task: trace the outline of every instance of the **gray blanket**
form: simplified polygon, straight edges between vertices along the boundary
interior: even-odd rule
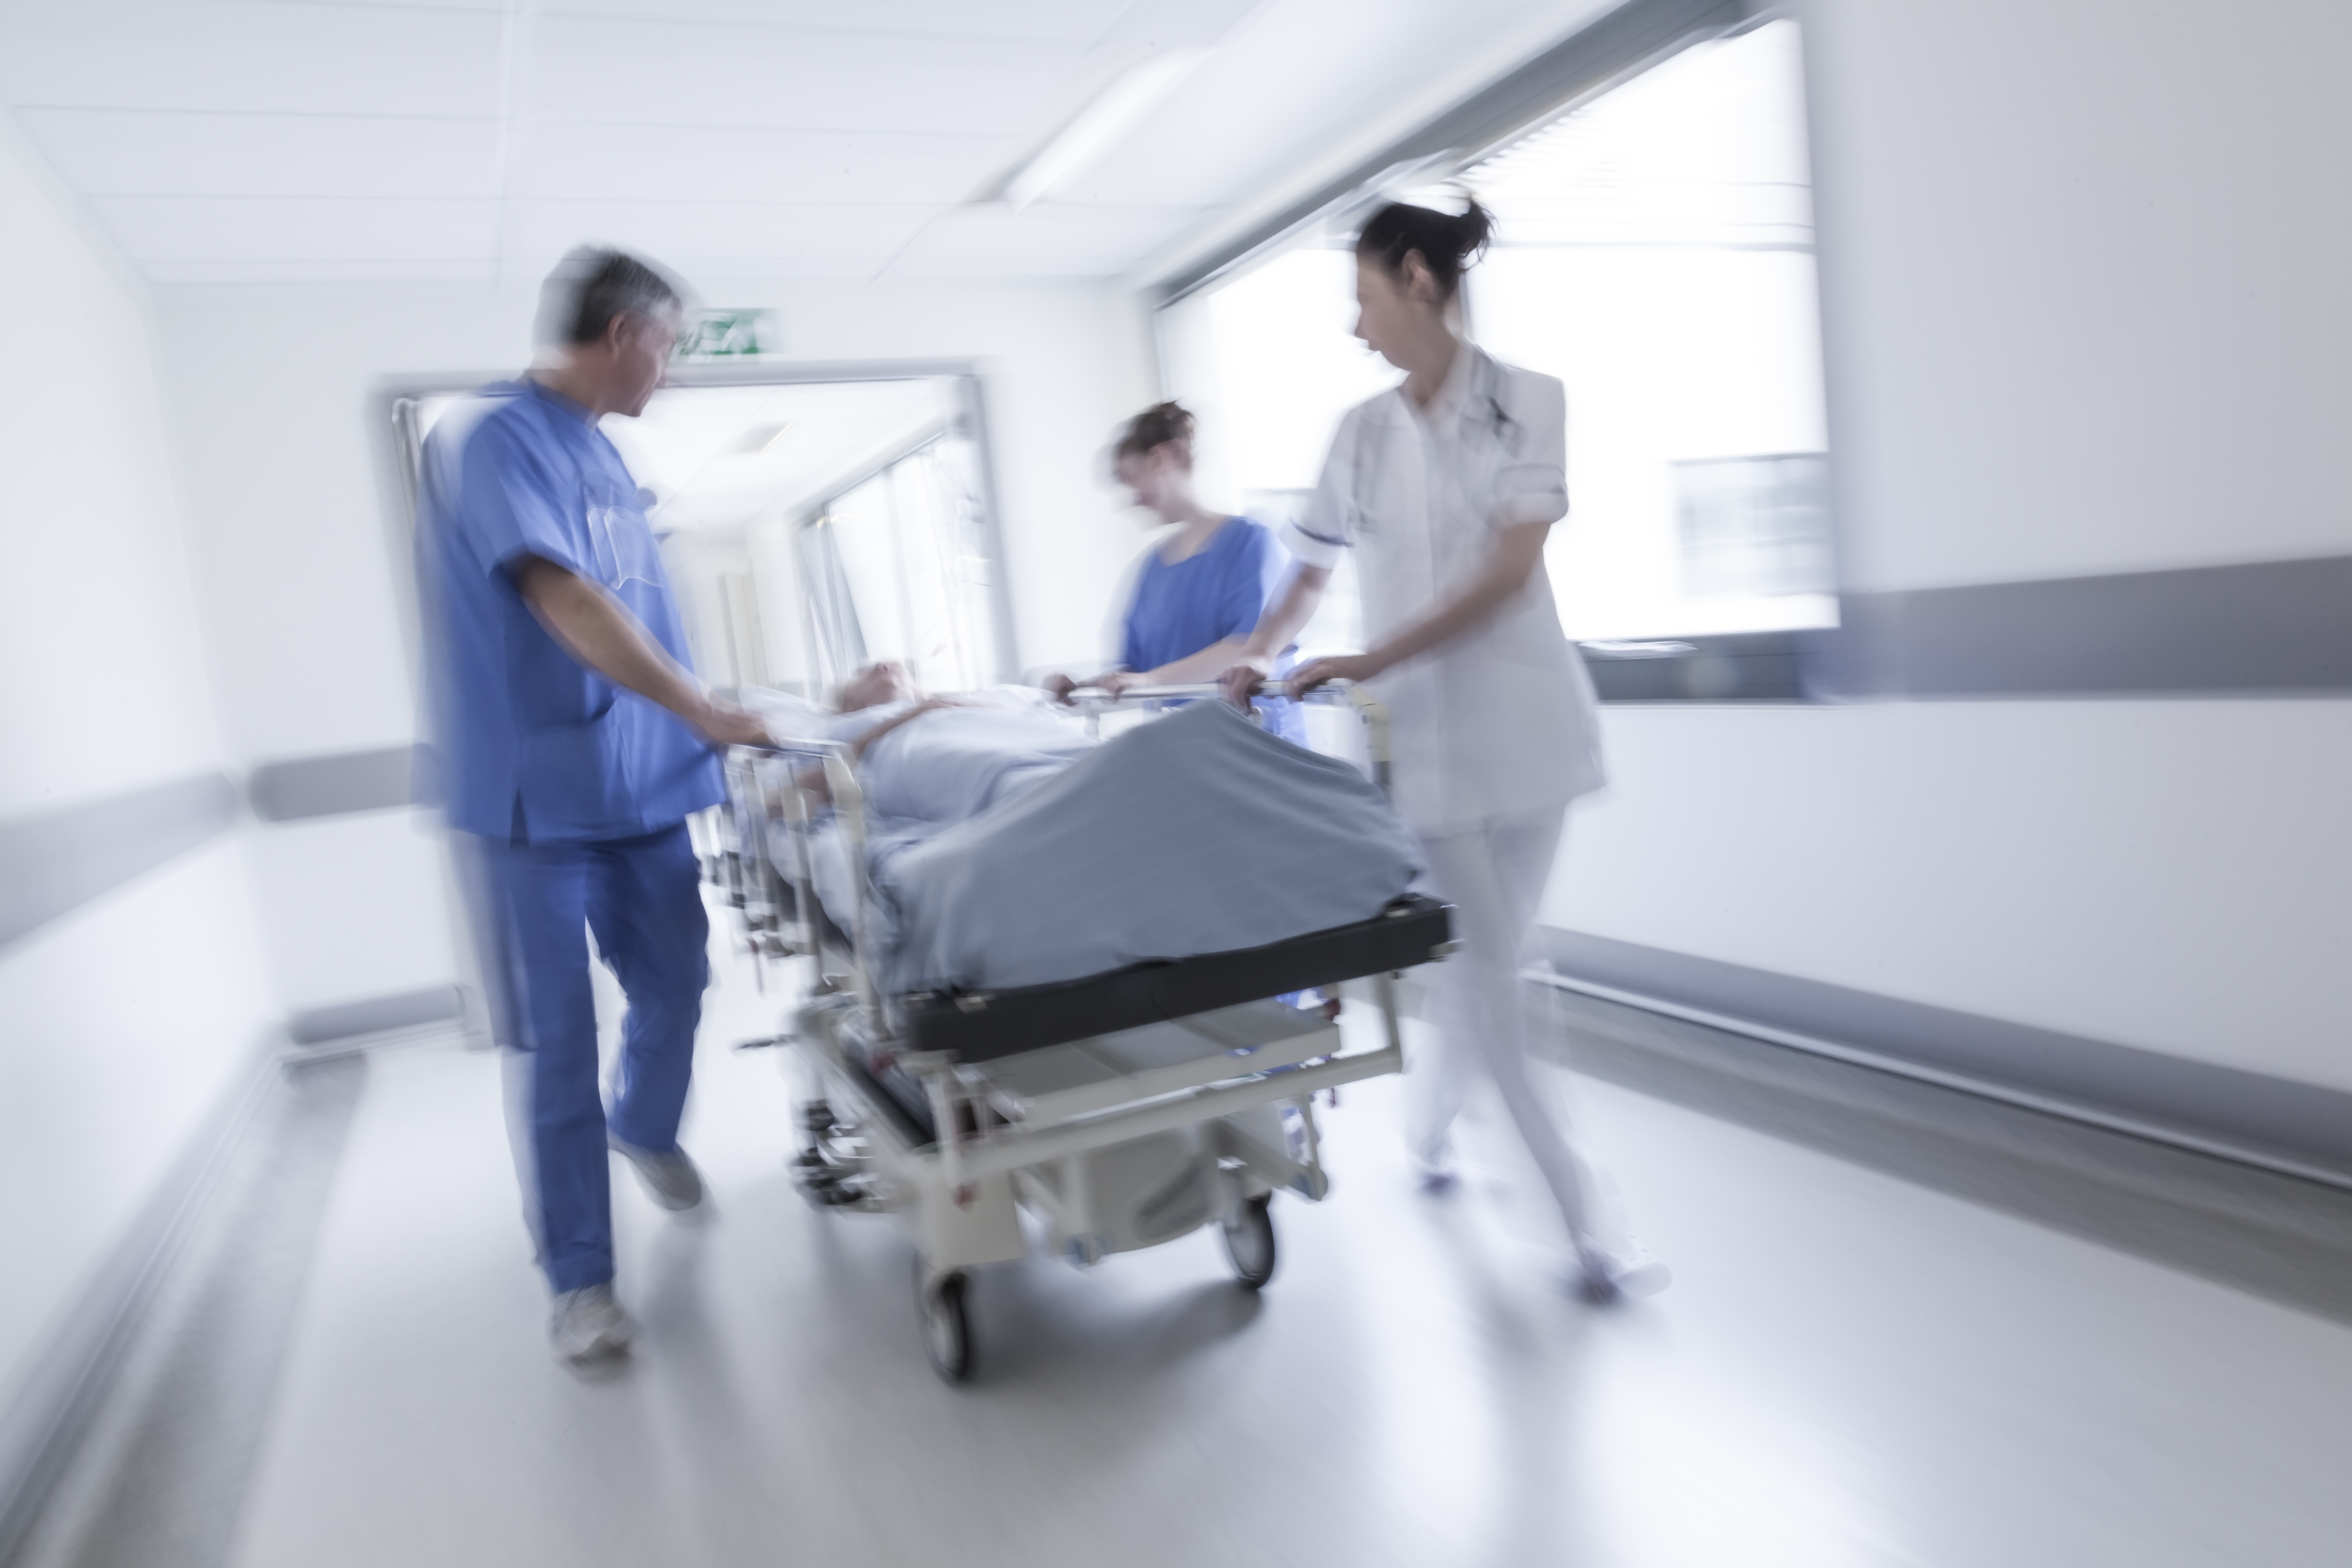
[[[996,989],[1070,980],[1144,962],[1254,947],[1373,917],[1411,885],[1420,868],[1412,839],[1376,788],[1348,764],[1302,749],[1260,730],[1222,703],[1202,702],[1129,730],[961,821],[946,824],[878,818],[868,847],[882,982],[888,990]]]

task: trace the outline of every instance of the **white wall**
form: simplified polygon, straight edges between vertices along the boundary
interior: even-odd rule
[[[10,123],[0,122],[0,293],[16,303],[10,374],[0,378],[0,470],[9,477],[0,531],[15,579],[0,630],[0,821],[22,818],[222,768],[206,668],[180,535],[143,292],[47,181]],[[220,1098],[238,1083],[274,1009],[258,958],[244,866],[234,836],[220,837],[0,950],[0,1256],[7,1258],[0,1304],[0,1386],[90,1272]]]
[[[2352,551],[2352,506],[2339,457],[2351,422],[2352,189],[2343,177],[2352,110],[2342,76],[2352,53],[2352,8],[2336,0],[2151,0],[1885,5],[1881,0],[1806,0],[1817,183],[1836,447],[1846,508],[1857,532],[1848,552],[1853,586],[1890,589]]]
[[[2337,78],[2352,49],[2352,9],[2331,0],[1949,5],[1807,0],[1832,421],[1850,583],[1878,590],[2352,552],[2352,503],[2340,457],[2352,424],[2352,190],[2341,174],[2352,106]],[[2351,1089],[2352,702],[2146,701],[1906,704],[1826,710],[1612,709],[1605,721],[1616,787],[1579,813],[1546,918],[1574,929]]]
[[[387,528],[383,434],[370,420],[370,393],[386,377],[514,372],[527,362],[533,292],[420,287],[163,289],[159,305],[203,602],[217,646],[226,743],[239,760],[260,761],[407,743],[417,728],[394,585],[405,566]],[[1137,541],[1098,474],[1097,456],[1117,421],[1143,405],[1150,385],[1142,315],[1126,292],[1094,284],[855,284],[695,279],[707,300],[780,310],[791,357],[802,361],[972,360],[984,374],[1020,658],[1026,664],[1097,659],[1108,598]],[[429,823],[388,812],[272,829],[256,862],[278,983],[293,1006],[325,1005],[448,981],[457,971]]]

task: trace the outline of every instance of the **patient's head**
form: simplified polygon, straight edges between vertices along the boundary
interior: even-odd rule
[[[906,700],[916,695],[914,684],[905,665],[896,660],[883,660],[868,664],[859,669],[838,689],[837,710],[846,713]]]

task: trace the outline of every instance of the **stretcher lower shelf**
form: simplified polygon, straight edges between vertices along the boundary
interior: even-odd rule
[[[900,999],[900,1036],[905,1050],[946,1053],[960,1062],[980,1062],[1287,993],[1418,965],[1433,958],[1449,938],[1448,908],[1433,900],[1414,896],[1397,900],[1374,919],[1258,947],[1147,963],[1074,981],[984,993],[918,993]]]

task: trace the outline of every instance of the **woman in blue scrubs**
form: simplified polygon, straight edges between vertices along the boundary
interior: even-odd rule
[[[1172,529],[1145,558],[1123,620],[1118,666],[1085,682],[1056,675],[1045,685],[1064,698],[1082,684],[1116,691],[1130,687],[1206,683],[1217,679],[1234,661],[1289,571],[1291,558],[1268,529],[1246,518],[1212,511],[1198,501],[1192,488],[1193,416],[1171,401],[1157,405],[1130,419],[1114,450],[1114,475],[1136,504]],[[1265,727],[1297,743],[1305,744],[1304,724],[1297,703],[1278,700],[1265,704]]]

